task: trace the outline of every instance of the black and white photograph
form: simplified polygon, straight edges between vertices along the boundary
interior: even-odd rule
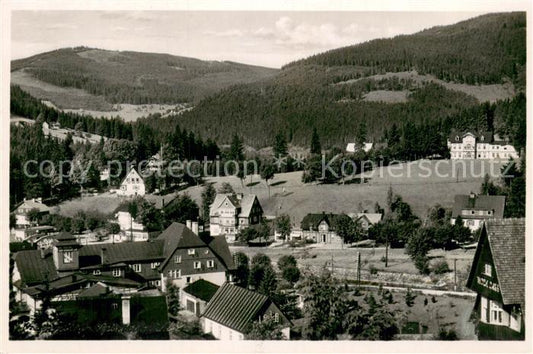
[[[372,343],[384,345],[367,350],[387,352],[410,342],[410,351],[451,348],[499,345],[502,351],[531,350],[526,309],[526,227],[526,187],[528,68],[530,4],[517,2],[515,7],[498,6],[412,10],[352,8],[333,1],[334,6],[261,8],[170,6],[165,8],[138,2],[119,7],[60,7],[4,5],[4,62],[2,94],[4,146],[3,271],[6,352],[53,349],[53,343],[70,343],[75,351],[85,341],[96,341],[84,350],[100,351],[99,343],[112,343],[113,352],[141,343],[145,353],[165,345],[173,351],[211,351],[331,351],[335,342],[344,345],[342,351],[360,351]]]

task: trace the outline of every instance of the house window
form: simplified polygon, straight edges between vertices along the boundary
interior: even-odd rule
[[[182,262],[182,258],[181,255],[177,255],[176,257],[175,255],[175,263],[180,263]]]
[[[503,310],[502,309],[496,302],[492,301],[491,302],[491,322],[493,323],[497,323],[501,324],[503,322],[502,319]]]
[[[188,249],[188,255],[194,255],[195,253],[195,249]]]
[[[275,323],[279,323],[279,313],[275,313],[274,315],[274,319]]]
[[[141,264],[133,264],[131,267],[134,271],[138,273],[141,272],[142,269]]]
[[[93,273],[91,274],[96,275],[101,275],[101,271],[99,270],[93,270]]]
[[[160,262],[152,262],[151,265],[151,269],[155,269],[160,266]]]
[[[114,309],[118,309],[118,303],[112,303],[112,308]]]
[[[490,264],[486,264],[485,263],[484,268],[483,274],[488,276],[492,276],[492,265]]]
[[[191,281],[191,277],[186,277],[186,283],[190,283]]]
[[[63,263],[65,264],[72,263],[73,261],[73,252],[71,251],[65,251],[63,254]]]
[[[207,268],[214,268],[214,260],[208,260],[207,263]]]
[[[120,277],[122,273],[122,272],[120,268],[116,268],[112,270],[112,275],[115,277]]]
[[[179,269],[175,269],[173,270],[169,270],[168,272],[169,278],[176,279],[182,278],[181,277],[181,270]]]
[[[194,264],[194,269],[201,269],[201,262],[199,261],[195,261]]]

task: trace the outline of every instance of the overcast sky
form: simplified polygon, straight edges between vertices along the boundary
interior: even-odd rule
[[[127,50],[164,53],[210,60],[228,60],[272,67],[278,67],[291,61],[324,51],[373,39],[413,33],[435,26],[452,24],[482,14],[473,12],[256,12],[189,12],[179,11],[167,12],[153,11],[149,12],[117,11],[14,11],[11,18],[12,30],[11,58],[16,59],[63,47],[86,46],[114,50]]]

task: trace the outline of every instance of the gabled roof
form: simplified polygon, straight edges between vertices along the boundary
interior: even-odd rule
[[[475,265],[479,258],[483,242],[487,239],[493,259],[493,263],[495,268],[504,305],[519,304],[524,307],[525,300],[525,218],[519,219],[499,219],[487,220],[484,224],[467,284],[470,285],[475,274],[476,269]]]
[[[219,286],[203,279],[199,279],[191,284],[184,288],[183,291],[195,297],[204,301],[209,302],[219,288]]]
[[[212,251],[224,264],[227,268],[229,270],[235,269],[234,259],[230,251],[225,237],[217,236],[219,237],[211,237],[211,240],[208,241],[208,246]]]
[[[164,257],[168,257],[173,253],[176,248],[186,248],[199,247],[206,246],[206,244],[200,237],[195,234],[188,228],[183,224],[174,222],[157,237],[156,240],[161,240],[163,243],[163,253]]]
[[[249,217],[250,214],[254,203],[257,198],[255,194],[245,194],[247,195],[243,195],[242,199],[240,200],[241,212],[239,213],[239,217]]]
[[[58,274],[56,270],[51,252],[45,252],[43,258],[40,250],[24,250],[16,253],[15,257],[16,265],[21,277],[22,282],[27,285],[45,282],[46,280],[51,281],[57,278]]]
[[[121,181],[121,185],[125,183],[128,177],[129,178],[139,178],[140,180],[140,182],[144,183],[144,181],[142,177],[140,175],[136,170],[135,168],[132,168],[126,175],[124,179]]]
[[[16,210],[29,209],[36,209],[40,211],[38,212],[50,212],[50,208],[46,205],[42,203],[32,200],[25,200],[22,204],[18,206]]]
[[[503,218],[504,213],[505,201],[505,196],[474,195],[472,198],[470,195],[455,195],[453,208],[452,213],[452,217],[455,218],[460,215],[463,218],[470,218],[467,216],[461,215],[461,211],[465,209],[482,210],[486,211],[491,210],[495,212],[489,218]],[[479,216],[475,214],[474,218],[479,218]]]
[[[261,310],[265,310],[271,302],[268,297],[259,293],[250,291],[235,285],[226,283],[216,292],[207,306],[202,316],[244,334],[253,321],[257,320]]]
[[[356,216],[356,220],[358,220],[362,218],[366,218],[370,224],[375,224],[381,221],[382,217],[382,214],[378,213],[357,213]]]
[[[335,229],[337,222],[338,218],[340,218],[344,214],[322,213],[321,214],[317,213],[315,214],[311,213],[305,216],[302,220],[301,224],[301,228],[304,230],[317,230],[319,224],[324,221],[331,227],[329,228]]]
[[[210,210],[210,215],[212,216],[216,215],[218,208],[222,207],[222,204],[227,200],[230,202],[232,207],[239,209],[238,216],[241,217],[248,217],[252,209],[254,203],[257,198],[256,194],[245,194],[239,197],[235,194],[217,194],[214,201],[211,205]]]
[[[452,143],[462,143],[462,139],[467,135],[472,135],[476,140],[476,142],[483,143],[492,143],[493,141],[493,135],[491,132],[485,131],[481,131],[476,133],[469,131],[461,132],[454,130],[453,130],[448,137],[448,140]],[[457,142],[457,138],[458,136],[459,140]]]

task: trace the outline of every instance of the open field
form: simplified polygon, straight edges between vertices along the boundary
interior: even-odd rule
[[[450,90],[460,91],[474,97],[480,102],[495,102],[499,100],[510,99],[515,95],[515,89],[512,83],[484,85],[471,85],[444,81],[436,78],[435,76],[428,74],[422,75],[415,71],[405,71],[403,72],[389,72],[385,74],[380,74],[358,79],[353,79],[336,83],[339,84],[350,84],[365,79],[372,79],[376,81],[385,79],[396,78],[406,80],[411,80],[418,84],[430,82],[439,84]],[[380,95],[378,91],[374,92],[378,92],[377,96],[383,99],[374,99],[380,101],[388,102],[386,98],[390,97],[386,95]],[[370,95],[372,92],[366,95],[375,98],[374,95]]]
[[[75,215],[78,211],[91,212],[97,212],[105,215],[110,214],[115,210],[124,199],[114,194],[104,193],[97,196],[93,196],[78,198],[63,202],[54,208],[55,213],[71,217]]]
[[[103,117],[108,118],[119,116],[125,121],[134,121],[141,117],[145,117],[149,115],[158,113],[164,116],[170,114],[178,114],[192,108],[190,106],[182,104],[145,104],[141,105],[127,104],[111,104],[105,101],[103,97],[90,94],[84,90],[75,88],[61,87],[41,81],[27,73],[23,71],[16,71],[11,73],[11,82],[19,86],[33,96],[49,102],[48,105],[66,112],[72,112],[91,116],[97,118]]]
[[[94,96],[84,90],[70,87],[61,87],[50,84],[37,79],[28,73],[21,70],[11,72],[11,83],[19,86],[33,96],[42,100],[46,100],[51,101],[54,105],[62,108],[81,109],[96,109],[104,111],[108,110],[112,110],[112,105],[104,100],[103,96]]]
[[[217,189],[224,182],[230,183],[236,192],[253,193],[258,196],[266,215],[274,216],[286,213],[290,216],[293,224],[299,226],[300,222],[307,213],[331,212],[336,213],[348,213],[374,209],[374,205],[377,201],[382,207],[386,206],[386,199],[389,186],[407,202],[419,217],[425,218],[428,209],[438,203],[448,208],[452,207],[455,194],[467,194],[471,192],[479,192],[485,172],[498,177],[502,164],[479,160],[465,161],[440,160],[436,161],[421,160],[387,167],[380,167],[375,170],[364,173],[364,177],[370,178],[367,184],[334,184],[326,185],[301,183],[302,172],[279,173],[270,182],[270,199],[266,182],[257,175],[247,177],[243,185],[237,177],[220,177],[206,178],[206,182],[214,182]],[[200,206],[202,186],[196,186],[185,190]],[[490,173],[491,165],[494,172]]]

